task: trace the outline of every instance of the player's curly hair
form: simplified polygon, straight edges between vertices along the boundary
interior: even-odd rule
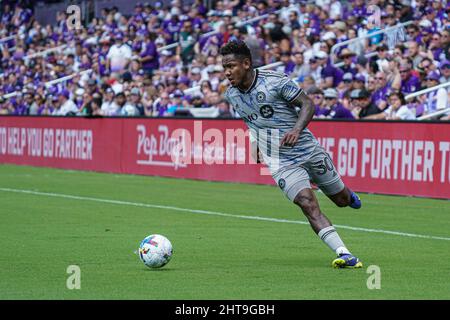
[[[244,58],[248,58],[252,63],[252,60],[251,53],[249,48],[244,41],[238,40],[232,40],[223,45],[220,50],[220,54],[223,56],[227,55],[232,54],[242,59]]]

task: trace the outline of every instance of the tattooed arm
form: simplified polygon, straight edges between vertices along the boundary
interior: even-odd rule
[[[292,107],[298,106],[301,107],[299,114],[298,120],[294,126],[290,131],[285,134],[281,141],[280,145],[291,146],[295,145],[301,133],[307,126],[312,119],[315,112],[315,109],[312,101],[303,90],[291,103]]]

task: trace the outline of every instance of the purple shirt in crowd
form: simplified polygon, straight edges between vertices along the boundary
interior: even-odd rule
[[[342,81],[343,77],[343,73],[340,69],[333,66],[332,66],[330,62],[328,62],[326,66],[322,69],[321,74],[322,78],[324,79],[328,77],[332,77],[333,79],[333,87],[337,87],[340,82]]]
[[[163,105],[159,103],[157,103],[156,106],[156,110],[158,111],[158,115],[156,115],[160,117],[164,116],[164,114],[168,109],[168,105]]]
[[[148,70],[153,70],[159,68],[159,55],[157,51],[157,47],[153,41],[150,41],[145,43],[145,49],[140,55],[141,58],[152,56],[153,58],[143,63],[143,69]]]
[[[354,119],[354,117],[350,110],[349,110],[339,103],[334,107],[333,107],[330,113],[330,116],[334,119]]]
[[[54,108],[50,106],[47,109],[45,105],[41,105],[38,110],[37,113],[39,115],[43,115],[45,110],[48,110],[49,114],[52,114],[54,110]]]
[[[367,15],[367,10],[365,6],[363,5],[359,6],[355,6],[352,11],[352,15],[358,17],[366,17]]]
[[[372,93],[372,101],[375,105],[379,106],[377,105],[382,101],[387,101],[387,99],[386,97],[388,92],[391,87],[390,84],[388,84],[382,88],[380,88],[376,90]]]
[[[413,75],[409,75],[411,76],[405,81],[402,80],[401,85],[401,92],[404,94],[412,93],[418,91],[421,87],[421,83],[419,78]]]
[[[358,70],[350,65],[346,66],[345,64],[344,66],[340,67],[340,70],[344,73],[342,74],[348,73],[352,73],[350,74],[356,75],[358,72]]]
[[[315,116],[328,116],[326,115],[330,114],[331,110],[327,108],[323,108],[318,105],[315,105]]]
[[[15,115],[26,115],[28,110],[25,104],[24,103],[20,103],[18,104],[14,104],[15,109],[13,113]]]

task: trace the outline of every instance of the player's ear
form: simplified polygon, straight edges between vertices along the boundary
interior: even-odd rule
[[[244,58],[243,61],[243,65],[246,70],[249,70],[251,68],[252,64],[250,59],[248,58]]]

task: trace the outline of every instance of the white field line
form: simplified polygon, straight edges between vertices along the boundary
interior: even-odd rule
[[[310,223],[303,221],[272,218],[267,217],[240,215],[213,211],[193,209],[161,205],[124,201],[89,197],[63,194],[42,192],[27,190],[4,188],[0,188],[0,191],[6,192],[19,193],[41,196],[60,198],[75,200],[98,202],[109,204],[139,207],[161,209],[185,212],[208,215],[227,217],[240,219],[286,223],[308,225]],[[336,227],[343,229],[366,232],[373,233],[378,233],[415,238],[419,238],[450,241],[450,237],[441,237],[437,236],[408,233],[378,229],[374,229],[355,227],[344,225],[333,225]]]

